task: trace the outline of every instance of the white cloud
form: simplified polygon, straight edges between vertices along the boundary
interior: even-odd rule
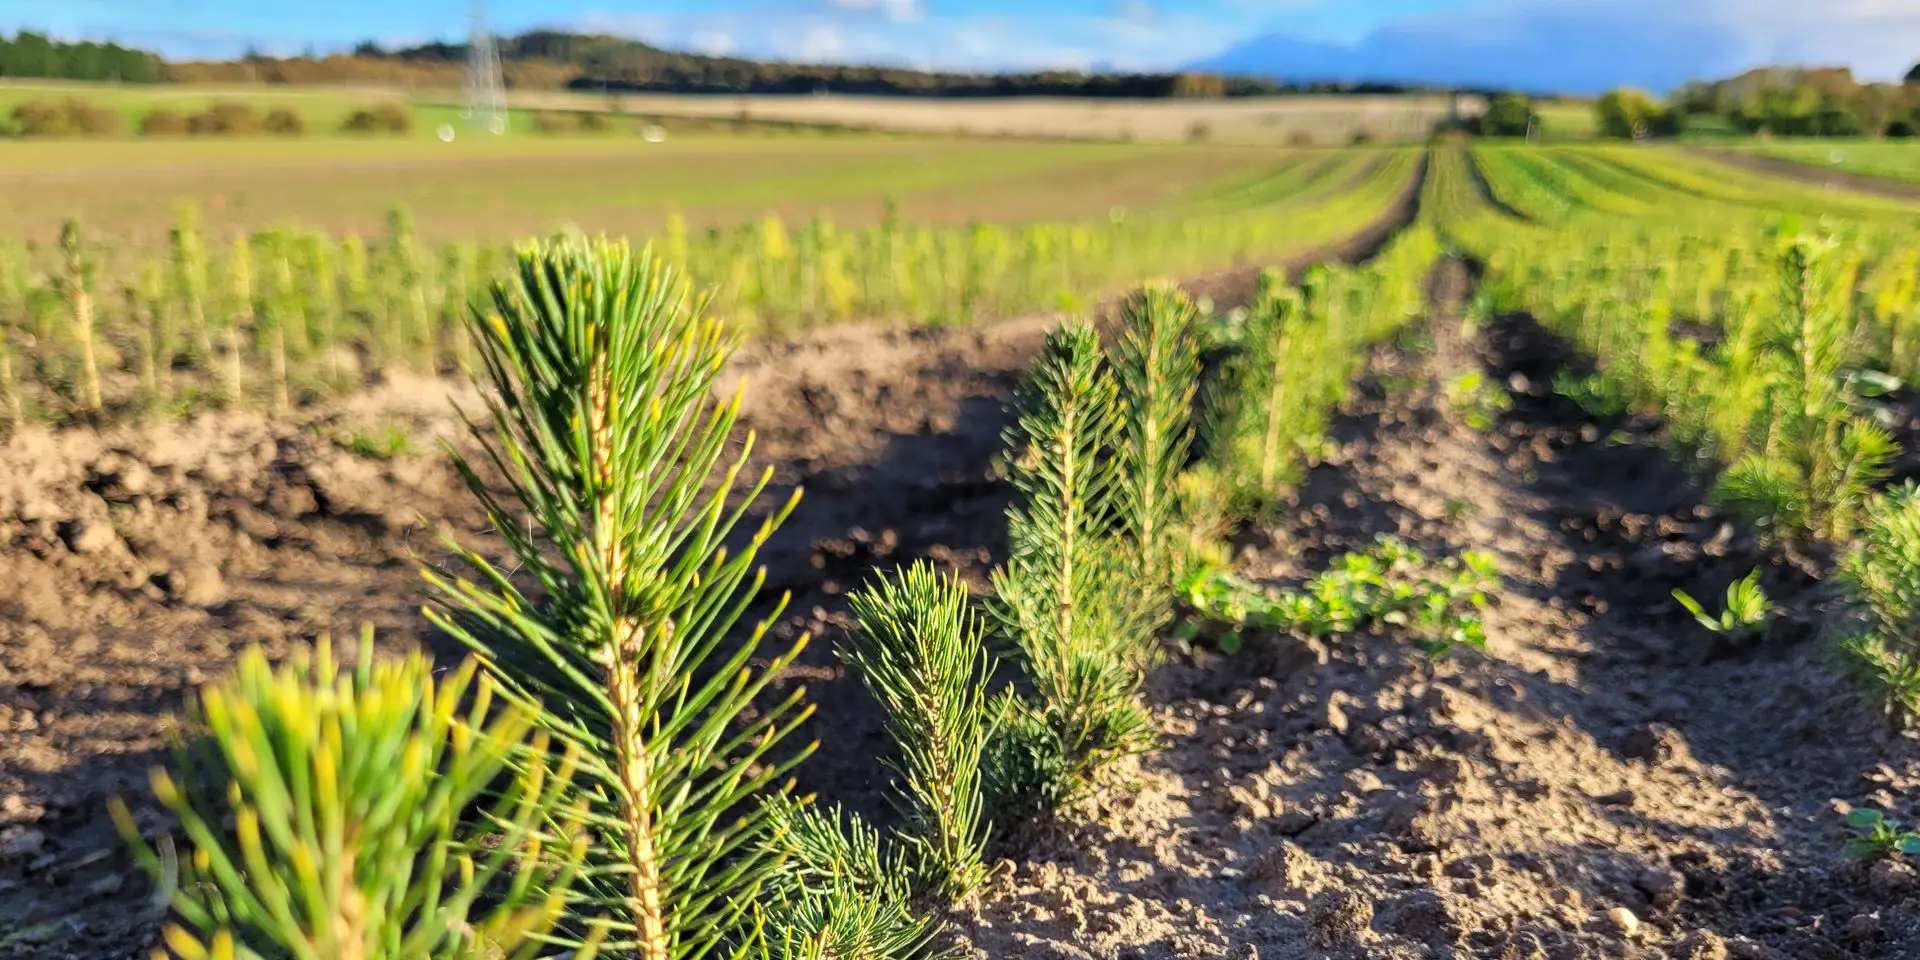
[[[725,36],[729,54],[811,62],[874,63],[943,70],[986,71],[1006,69],[1090,69],[1147,70],[1170,69],[1221,49],[1244,33],[1243,27],[1153,8],[1150,20],[1142,16],[1150,6],[1135,0],[1141,9],[1117,7],[1107,16],[1037,12],[1028,16],[904,17],[903,11],[925,12],[918,0],[828,0],[827,6],[791,13],[750,15],[737,9],[688,14],[629,14],[597,12],[584,15],[570,25],[582,29],[633,36],[667,48],[714,52],[712,40]]]
[[[801,31],[798,37],[781,43],[780,54],[781,58],[808,63],[819,63],[838,59],[846,48],[846,43],[838,29],[824,24],[813,24]]]
[[[878,12],[888,20],[897,23],[908,23],[917,22],[925,18],[925,11],[918,0],[827,0],[828,6],[844,11],[863,12]]]
[[[1161,11],[1151,3],[1140,0],[1122,0],[1114,7],[1114,18],[1122,22],[1149,25],[1159,23],[1162,17]]]
[[[688,38],[688,48],[694,52],[711,56],[726,56],[734,52],[738,46],[736,38],[730,32],[718,30],[701,30],[690,34]]]

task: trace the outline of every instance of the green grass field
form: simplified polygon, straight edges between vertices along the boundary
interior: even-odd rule
[[[65,217],[78,216],[104,237],[141,247],[163,241],[181,202],[199,205],[209,229],[219,234],[289,223],[335,232],[376,232],[395,205],[411,210],[425,239],[498,242],[571,223],[588,230],[638,235],[654,232],[676,211],[695,229],[738,224],[775,212],[795,222],[817,214],[847,225],[876,221],[891,196],[909,223],[1018,222],[1102,215],[1116,205],[1142,210],[1169,202],[1208,183],[1269,168],[1287,154],[1243,147],[1170,144],[1001,143],[929,138],[711,135],[676,136],[656,145],[635,136],[467,138],[446,145],[435,140],[284,139],[18,142],[0,149],[0,212],[16,237],[50,241]]]
[[[1920,142],[1841,140],[1835,139],[1761,143],[1715,144],[1723,148],[1729,148],[1821,167],[1835,168],[1852,173],[1920,182]]]
[[[1535,109],[1540,116],[1547,139],[1584,139],[1598,136],[1598,126],[1593,104],[1585,101],[1563,100],[1546,100],[1536,104]]]

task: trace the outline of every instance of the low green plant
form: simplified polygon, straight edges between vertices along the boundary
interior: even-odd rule
[[[1007,753],[995,758],[997,805],[1015,810],[1060,806],[1083,794],[1106,768],[1124,757],[1148,751],[1156,740],[1152,722],[1139,698],[1144,659],[1126,545],[1117,538],[1119,479],[1112,451],[1121,429],[1118,390],[1092,326],[1072,321],[1049,335],[1019,398],[1019,417],[1007,434],[1010,479],[1019,497],[1007,516],[1011,551],[1007,565],[994,572],[992,616],[999,635],[1015,649],[1033,696],[1002,700],[1010,718],[994,748]]]
[[[1885,816],[1881,811],[1869,808],[1859,808],[1848,812],[1845,824],[1858,835],[1849,838],[1843,847],[1843,855],[1855,859],[1864,859],[1920,855],[1920,834],[1904,829],[1901,823]]]
[[[1784,373],[1770,391],[1771,411],[1764,445],[1729,468],[1717,492],[1720,499],[1778,537],[1845,542],[1851,535],[1874,485],[1885,478],[1899,447],[1884,429],[1858,415],[1857,384],[1842,375],[1855,338],[1853,292],[1858,263],[1840,258],[1835,239],[1800,237],[1784,242],[1778,265],[1777,309],[1765,333],[1769,348],[1781,359]]]
[[[985,878],[984,853],[989,827],[983,815],[982,761],[986,745],[998,732],[986,695],[991,669],[984,647],[983,627],[963,584],[922,561],[893,577],[883,576],[851,596],[850,605],[857,625],[838,652],[888,714],[888,726],[901,753],[893,763],[904,798],[900,805],[905,824],[899,835],[911,855],[914,872],[930,892],[945,898],[965,898]]]
[[[953,954],[936,949],[934,942],[940,927],[915,911],[913,881],[917,865],[911,851],[885,844],[879,832],[852,815],[779,795],[768,802],[774,828],[770,832],[781,865],[769,878],[762,898],[767,927],[762,934],[768,956],[780,960],[837,960],[842,957],[869,960],[943,960]]]
[[[1920,712],[1920,487],[1910,481],[1874,500],[1868,507],[1859,544],[1841,559],[1840,570],[1854,601],[1866,621],[1863,628],[1843,639],[1843,648],[1876,686],[1887,709],[1910,719]]]
[[[1724,607],[1718,616],[1710,615],[1702,605],[1684,590],[1676,588],[1671,591],[1672,596],[1706,629],[1716,634],[1742,639],[1760,635],[1766,631],[1772,608],[1769,600],[1759,582],[1760,568],[1755,568],[1745,577],[1733,583],[1727,588]]]
[[[335,439],[336,444],[354,455],[371,459],[390,460],[407,453],[413,449],[413,441],[405,429],[397,425],[390,424],[382,428],[354,429]]]
[[[1122,407],[1122,420],[1117,441],[1118,474],[1115,493],[1118,520],[1132,552],[1132,601],[1138,606],[1135,630],[1141,637],[1143,654],[1155,650],[1150,637],[1171,617],[1175,571],[1185,563],[1189,525],[1180,497],[1180,475],[1187,467],[1193,444],[1193,407],[1199,384],[1200,365],[1197,329],[1202,313],[1198,305],[1172,287],[1148,287],[1128,301],[1112,363]]]
[[[437,680],[426,657],[416,653],[397,661],[375,661],[369,630],[351,672],[337,664],[327,639],[275,669],[257,648],[243,654],[233,675],[202,690],[188,705],[190,732],[176,747],[174,769],[153,772],[152,790],[186,835],[187,855],[175,856],[169,842],[157,851],[142,838],[127,807],[116,798],[110,811],[138,859],[158,883],[174,917],[162,939],[179,960],[337,960],[346,956],[374,960],[532,958],[542,953],[581,860],[580,844],[549,832],[577,820],[567,796],[574,758],[547,766],[546,740],[523,707],[497,704],[493,683],[476,679],[473,662]],[[593,932],[575,957],[592,957],[600,936]],[[460,826],[471,812],[475,829]]]
[[[766,656],[760,642],[783,602],[741,637],[732,629],[757,593],[756,553],[797,502],[797,492],[729,550],[723,546],[765,488],[771,472],[736,490],[754,443],[733,438],[742,398],[716,399],[714,385],[736,344],[665,264],[622,243],[568,236],[524,247],[511,274],[493,284],[491,309],[473,320],[490,425],[471,429],[486,461],[505,481],[488,478],[459,453],[453,461],[515,560],[516,578],[485,556],[446,540],[469,577],[423,570],[436,602],[429,618],[471,649],[512,701],[536,706],[535,725],[582,756],[575,794],[589,803],[589,864],[568,900],[571,916],[609,916],[608,951],[649,960],[749,956],[765,946],[757,894],[783,868],[778,819],[765,798],[784,792],[783,776],[812,749],[773,752],[808,715],[802,687],[761,702],[761,694],[804,648],[806,637]],[[577,923],[559,941],[581,940]]]
[[[1472,429],[1485,432],[1494,428],[1500,415],[1510,409],[1512,401],[1508,394],[1494,385],[1482,371],[1470,370],[1448,381],[1445,390],[1448,403]]]
[[[1239,631],[1248,627],[1296,632],[1315,637],[1345,636],[1377,625],[1398,626],[1420,639],[1423,649],[1433,656],[1443,656],[1459,645],[1484,650],[1486,639],[1480,612],[1499,578],[1491,557],[1472,551],[1438,560],[1396,539],[1382,535],[1368,550],[1343,555],[1301,587],[1269,592],[1219,568],[1192,571],[1179,585],[1185,602],[1200,616],[1230,627],[1221,647],[1231,654],[1239,648]]]
[[[1574,403],[1589,416],[1601,420],[1618,419],[1630,409],[1629,400],[1618,382],[1598,372],[1576,375],[1563,371],[1555,374],[1552,386],[1556,393]]]

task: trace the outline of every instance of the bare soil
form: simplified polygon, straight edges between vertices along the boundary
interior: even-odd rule
[[[1899,809],[1920,782],[1913,747],[1867,710],[1818,637],[1827,588],[1765,554],[1701,504],[1701,487],[1669,460],[1657,423],[1593,423],[1544,387],[1568,355],[1537,328],[1515,318],[1468,338],[1443,308],[1427,328],[1434,351],[1382,350],[1336,435],[1339,451],[1314,469],[1284,517],[1243,537],[1244,569],[1275,581],[1298,579],[1382,531],[1443,552],[1480,548],[1497,556],[1507,582],[1488,615],[1491,650],[1432,664],[1390,635],[1320,645],[1267,637],[1232,658],[1190,649],[1154,678],[1151,698],[1168,745],[1084,812],[1001,837],[1002,875],[980,901],[955,912],[958,942],[981,957],[1901,957],[1920,951],[1920,879],[1910,867],[1842,862],[1837,808],[1868,802]],[[139,793],[181,695],[255,642],[272,652],[370,620],[390,645],[417,643],[456,656],[419,621],[417,565],[443,559],[426,521],[485,547],[487,533],[432,440],[464,444],[440,381],[397,382],[297,424],[226,415],[144,428],[25,434],[0,451],[0,957],[144,957],[158,917],[101,813],[106,796]],[[778,488],[805,486],[803,505],[766,553],[770,588],[794,593],[774,632],[822,634],[792,675],[821,707],[806,788],[881,815],[879,757],[889,748],[872,706],[827,652],[844,619],[844,594],[874,570],[924,556],[977,582],[1003,553],[1005,489],[990,472],[1008,397],[1052,317],[976,329],[840,330],[745,349],[729,373],[748,387],[747,419]],[[1735,648],[1699,631],[1666,594],[1676,584],[1708,597],[1758,563],[1787,614],[1765,642]],[[1443,401],[1445,378],[1479,366],[1510,387],[1516,405],[1486,434],[1465,427]],[[337,440],[392,423],[413,437],[413,449],[388,460],[355,454]],[[1195,284],[1223,304],[1245,297],[1255,272],[1244,269]],[[1438,278],[1436,303],[1458,304],[1469,280],[1457,269]],[[1386,225],[1339,253],[1363,257],[1392,232]],[[1606,915],[1617,905],[1637,917],[1631,934]]]
[[[143,426],[24,432],[0,447],[0,957],[145,957],[159,918],[103,811],[108,796],[145,797],[146,772],[164,755],[170,716],[189,689],[221,673],[248,644],[275,656],[329,631],[344,642],[370,623],[386,648],[422,644],[449,663],[462,652],[421,620],[419,567],[447,561],[436,528],[485,551],[496,542],[447,462],[440,444],[473,451],[454,407],[483,413],[477,393],[444,380],[399,378],[334,406],[291,420],[228,414]],[[754,342],[737,354],[720,387],[744,386],[743,431],[755,433],[754,461],[774,474],[764,505],[804,487],[801,505],[764,552],[768,597],[793,594],[771,632],[776,641],[811,631],[819,640],[781,683],[804,683],[820,708],[819,751],[803,768],[804,785],[869,814],[885,815],[877,757],[888,747],[876,708],[831,657],[833,634],[845,625],[844,595],[875,569],[926,557],[979,585],[1002,550],[1007,492],[991,470],[1012,392],[1055,317],[1034,317],[972,329],[852,327],[820,331],[794,341]],[[1413,216],[1412,192],[1394,215],[1336,248],[1300,260],[1366,257]],[[1244,267],[1193,280],[1190,288],[1228,306],[1250,296],[1260,271]],[[388,459],[352,451],[353,437],[380,439],[395,428],[409,438],[408,449]]]
[[[1838,856],[1846,805],[1909,806],[1920,777],[1913,741],[1894,735],[1835,666],[1819,630],[1828,589],[1768,555],[1702,503],[1702,486],[1672,461],[1657,423],[1595,422],[1546,387],[1569,353],[1530,320],[1509,317],[1468,338],[1444,308],[1427,327],[1433,351],[1381,350],[1353,408],[1334,427],[1338,450],[1314,468],[1283,518],[1243,536],[1242,568],[1275,583],[1293,583],[1384,533],[1445,555],[1474,548],[1495,556],[1505,581],[1487,614],[1489,649],[1433,663],[1394,635],[1356,636],[1328,644],[1271,636],[1230,657],[1190,650],[1155,678],[1153,701],[1167,746],[1080,820],[1010,845],[1003,877],[961,920],[965,942],[978,957],[1143,958],[1202,957],[1775,958],[1908,957],[1920,950],[1920,884],[1909,864],[1855,864]],[[1744,647],[1722,643],[1692,623],[1667,592],[1676,585],[1710,598],[1758,564],[1784,613],[1767,639]],[[1445,381],[1476,368],[1505,385],[1515,404],[1489,432],[1468,428],[1445,401]],[[1457,266],[1439,276],[1438,303],[1457,304],[1467,281]]]

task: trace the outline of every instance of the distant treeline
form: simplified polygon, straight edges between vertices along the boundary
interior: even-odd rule
[[[1256,78],[1230,78],[1198,73],[1125,74],[1055,71],[1003,74],[933,72],[891,67],[792,64],[674,52],[629,39],[551,31],[536,31],[498,40],[505,82],[511,88],[589,91],[721,94],[799,94],[828,93],[952,98],[1030,96],[1134,98],[1228,97],[1302,93],[1387,94],[1409,92],[1417,88],[1385,84],[1284,84]],[[347,54],[294,58],[248,57],[229,62],[173,64],[167,69],[170,79],[194,82],[341,83],[370,82],[423,86],[457,85],[467,57],[466,45],[440,42],[391,50],[366,41]]]
[[[1718,116],[1739,131],[1787,136],[1914,136],[1920,133],[1920,66],[1916,66],[1903,84],[1858,82],[1848,68],[1759,68],[1726,80],[1689,83],[1673,94],[1670,107],[1684,117]]]
[[[53,79],[147,83],[165,79],[164,66],[160,57],[152,52],[122,47],[116,44],[88,42],[67,43],[22,30],[10,39],[0,33],[0,78]]]

